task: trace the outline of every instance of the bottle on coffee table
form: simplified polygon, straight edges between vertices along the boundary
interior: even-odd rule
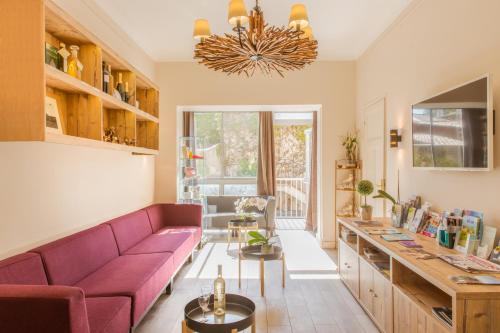
[[[215,279],[214,284],[214,314],[217,316],[221,316],[225,314],[226,303],[225,296],[225,281],[222,276],[222,265],[218,265],[218,277]]]

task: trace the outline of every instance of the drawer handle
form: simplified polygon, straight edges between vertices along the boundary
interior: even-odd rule
[[[373,297],[377,298],[379,296],[375,293],[374,292]]]
[[[373,289],[369,289],[369,292],[372,293],[375,291]]]

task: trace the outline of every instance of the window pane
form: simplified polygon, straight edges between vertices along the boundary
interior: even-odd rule
[[[225,157],[224,163],[225,169],[225,177],[257,177],[257,165],[258,125],[258,113],[233,112],[223,113],[223,130]]]
[[[220,185],[216,184],[205,184],[200,186],[201,190],[201,194],[202,193],[207,196],[217,196],[219,195],[219,191]]]
[[[255,184],[227,184],[225,185],[224,186],[224,195],[228,195],[247,196],[256,195],[257,193],[257,185]]]
[[[219,177],[223,176],[222,157],[223,152],[222,147],[222,113],[195,113],[194,117],[195,123],[194,132],[194,136],[202,139],[205,146],[204,157],[205,155],[203,175],[208,178]]]

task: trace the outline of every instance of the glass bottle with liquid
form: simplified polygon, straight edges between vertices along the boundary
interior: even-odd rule
[[[116,87],[116,89],[120,94],[122,101],[124,100],[124,94],[125,92],[123,83],[122,72],[118,73],[118,81]]]
[[[78,55],[79,47],[75,45],[71,45],[70,48],[70,55],[68,59],[67,68],[67,74],[68,74],[73,77],[78,78],[79,78],[80,74],[79,64]]]
[[[127,103],[129,102],[130,94],[129,96],[129,91],[128,82],[125,82],[125,88],[123,96],[123,101]]]
[[[225,281],[222,276],[222,265],[218,265],[218,277],[215,279],[214,284],[214,314],[217,316],[221,316],[225,314],[226,305],[225,292]]]
[[[103,91],[107,93],[108,93],[109,89],[110,77],[110,73],[109,68],[106,62],[103,62]]]

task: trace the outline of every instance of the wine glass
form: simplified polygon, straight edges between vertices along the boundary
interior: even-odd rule
[[[201,294],[198,298],[198,302],[202,310],[203,316],[201,320],[199,321],[203,322],[207,322],[208,320],[206,316],[205,317],[205,313],[209,311],[209,307],[211,292],[211,287],[207,286],[203,286],[202,288],[201,286]]]

